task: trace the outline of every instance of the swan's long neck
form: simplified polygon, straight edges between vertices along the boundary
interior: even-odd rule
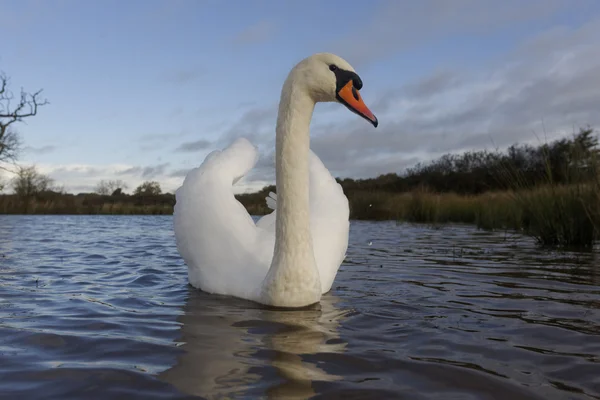
[[[277,198],[276,233],[276,249],[282,250],[297,249],[312,250],[310,233],[309,206],[309,147],[310,143],[309,128],[314,108],[314,102],[306,95],[294,91],[292,86],[292,90],[283,92],[279,110],[276,132],[276,176]]]
[[[319,273],[315,263],[310,226],[309,183],[309,144],[310,140],[309,129],[315,103],[310,96],[294,84],[293,75],[284,84],[280,101],[276,132],[276,177],[277,199],[275,248],[271,266],[262,286],[262,301],[271,305],[287,307],[297,307],[309,305],[319,301],[321,296],[321,287]]]

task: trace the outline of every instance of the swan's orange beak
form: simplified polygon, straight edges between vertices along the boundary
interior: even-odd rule
[[[378,127],[378,121],[375,115],[371,112],[362,99],[358,90],[354,86],[353,80],[349,80],[337,93],[338,99],[352,111],[366,119],[372,123],[374,127]]]

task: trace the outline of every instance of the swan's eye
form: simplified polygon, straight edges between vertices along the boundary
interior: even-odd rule
[[[334,64],[331,64],[330,66],[329,64],[329,68],[331,71],[335,71],[339,68]]]

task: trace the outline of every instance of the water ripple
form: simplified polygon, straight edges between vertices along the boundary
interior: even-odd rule
[[[560,252],[537,248],[531,240],[518,235],[485,232],[462,226],[449,226],[439,229],[388,222],[352,222],[349,252],[331,291],[318,306],[298,311],[275,311],[249,302],[201,293],[187,286],[186,268],[175,249],[170,216],[0,216],[0,397],[33,399],[102,398],[283,398],[464,399],[600,399],[600,264],[597,253]]]

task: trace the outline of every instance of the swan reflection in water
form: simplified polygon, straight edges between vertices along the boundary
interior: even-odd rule
[[[306,398],[315,394],[313,382],[335,381],[343,378],[329,373],[308,360],[303,356],[321,353],[343,353],[347,344],[339,337],[338,328],[342,320],[351,310],[336,308],[337,298],[329,294],[324,296],[319,303],[306,309],[296,310],[276,310],[242,300],[207,294],[191,289],[189,298],[184,307],[184,314],[178,318],[181,323],[180,347],[183,351],[172,368],[160,374],[159,378],[171,384],[184,393],[209,398],[240,396],[261,396],[293,398]]]

